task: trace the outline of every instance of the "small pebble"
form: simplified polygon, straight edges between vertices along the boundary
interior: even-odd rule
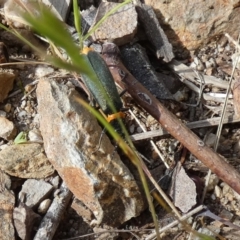
[[[224,209],[220,212],[219,217],[229,220],[231,220],[233,216],[233,214],[232,213],[225,209]]]
[[[35,76],[39,78],[42,77],[43,77],[54,72],[54,69],[53,68],[48,66],[45,66],[41,65],[43,66],[38,66],[35,70]]]
[[[240,194],[239,194],[235,191],[233,191],[234,196],[239,202],[240,200]]]
[[[222,53],[224,51],[224,47],[223,47],[219,45],[218,48],[219,53]]]
[[[196,69],[197,68],[197,64],[194,62],[193,61],[190,65],[190,68]]]
[[[26,100],[23,100],[21,104],[21,108],[25,108],[26,104]]]
[[[8,114],[4,111],[0,110],[0,117],[6,117],[7,115]]]
[[[216,198],[215,194],[211,194],[211,199],[215,201],[216,199]]]
[[[180,102],[187,99],[187,95],[186,92],[180,91],[178,91],[173,95],[175,100],[179,102]]]
[[[40,204],[38,208],[38,213],[45,214],[46,213],[48,209],[51,204],[52,201],[50,199],[46,199],[44,200],[40,203]]]
[[[214,192],[217,198],[219,198],[223,195],[221,193],[221,189],[217,184],[214,189]]]
[[[30,130],[28,134],[29,140],[35,142],[42,142],[43,140],[41,133],[38,129],[32,129],[34,130]]]
[[[197,69],[198,71],[202,71],[206,68],[205,67],[202,61],[198,58]]]
[[[210,68],[207,68],[205,72],[206,75],[211,76],[213,75],[214,70],[211,66]]]
[[[238,53],[234,53],[231,58],[232,60],[232,66],[235,66],[236,63],[236,68],[240,69],[240,54]]]
[[[155,117],[154,119],[151,115],[148,115],[147,119],[146,120],[146,125],[147,127],[151,127],[152,125],[156,123]]]
[[[225,47],[225,51],[230,51],[231,49],[230,45],[228,43]]]
[[[66,86],[68,86],[70,88],[75,88],[72,82],[68,81],[66,84]]]
[[[27,105],[24,109],[27,113],[31,113],[32,109],[31,106]]]
[[[212,66],[211,62],[207,61],[206,62],[205,64],[207,69],[211,67]]]
[[[233,201],[233,196],[229,191],[225,196],[230,202]]]
[[[129,133],[132,134],[133,134],[135,129],[135,125],[132,124],[129,128]]]
[[[219,180],[219,179],[216,174],[212,174],[210,177],[207,190],[208,192],[214,190],[216,185],[218,184]]]
[[[208,61],[208,55],[204,54],[201,58],[202,62],[206,63],[204,62]]]
[[[58,186],[60,181],[60,177],[58,175],[54,177],[49,181],[56,189]]]
[[[229,185],[227,185],[227,184],[223,182],[221,185],[222,187],[222,193],[224,197],[227,193],[228,193],[230,189]]]
[[[142,127],[137,127],[137,133],[142,133],[143,132],[141,128]]]
[[[35,86],[33,85],[27,84],[29,85],[24,86],[26,87],[24,88],[26,93],[28,93],[33,90]]]
[[[8,114],[11,110],[11,104],[7,103],[6,105],[5,103],[4,109]]]

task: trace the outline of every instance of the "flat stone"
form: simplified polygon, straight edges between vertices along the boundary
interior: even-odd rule
[[[14,208],[13,216],[14,224],[15,227],[18,235],[22,240],[28,240],[32,239],[33,235],[32,235],[35,229],[34,228],[34,224],[36,224],[41,218],[41,216],[35,213],[31,208],[27,206],[23,203],[20,203],[20,205],[18,207]]]
[[[5,139],[6,140],[13,140],[13,139],[16,135],[17,131],[13,123],[14,122],[9,121],[7,118],[3,117],[0,116],[0,137]]]
[[[51,164],[44,153],[44,151],[41,144],[35,143],[29,144],[18,144],[9,146],[0,151],[0,168],[4,171],[8,173],[9,175],[18,177],[23,178],[43,178],[48,176],[52,174],[54,170]]]
[[[70,190],[91,212],[94,218],[90,224],[99,224],[104,223],[109,225],[116,226],[140,214],[144,207],[143,199],[138,186],[132,175],[128,169],[122,162],[113,145],[105,134],[102,137],[101,144],[99,147],[99,140],[102,133],[102,129],[94,116],[79,103],[81,99],[80,95],[73,89],[69,88],[65,85],[61,85],[52,80],[46,80],[42,79],[39,83],[37,89],[38,108],[40,117],[40,128],[44,142],[45,152],[59,174]]]
[[[15,79],[15,75],[12,73],[4,72],[0,72],[0,102],[4,102],[2,101],[7,97],[9,92],[12,90],[14,81]]]
[[[34,179],[29,179],[25,181],[19,194],[19,196],[24,196],[25,200],[25,204],[29,207],[33,208],[39,204],[43,199],[47,198],[53,189],[53,187],[51,184],[47,183],[43,180],[42,179],[38,180]]]
[[[145,4],[152,6],[170,42],[175,46],[181,47],[181,45],[185,46],[189,50],[193,50],[199,47],[200,45],[216,36],[226,32],[235,39],[237,39],[240,26],[240,9],[238,6],[239,2],[238,0],[228,1],[213,0],[203,1],[194,0],[190,2],[186,1],[173,0],[169,1],[149,0],[145,0]]]
[[[81,11],[82,22],[81,22],[83,34],[86,34],[87,33],[89,29],[92,25],[94,21],[96,13],[97,13],[97,9],[92,5],[91,7],[85,10]]]
[[[172,178],[171,186],[169,195],[170,195],[173,200],[175,206],[179,208],[183,213],[187,213],[197,202],[196,198],[197,200],[196,186],[194,182],[186,173],[184,169],[181,165],[182,164],[178,164],[174,171]]]
[[[161,78],[159,78],[154,69],[151,65],[145,50],[138,44],[129,44],[120,48],[121,54],[121,58],[124,64],[134,77],[146,88],[155,96],[159,99],[169,99],[173,100],[173,97],[163,81],[167,81],[168,79],[167,75],[165,75],[165,79]]]
[[[132,41],[137,31],[137,13],[133,4],[127,4],[119,9],[119,10],[107,18],[91,36],[94,41],[100,41],[102,42],[110,40],[119,46],[128,43]],[[107,13],[112,9],[118,5],[117,3],[107,2],[102,2],[99,6],[98,11],[96,15],[95,22],[96,23]]]
[[[149,41],[151,42],[154,47],[156,52],[156,57],[161,58],[166,62],[170,62],[174,57],[173,51],[172,50],[172,46],[169,42],[163,30],[160,25],[154,12],[151,6],[146,5],[141,3],[139,3],[136,7],[141,24],[144,28],[145,32],[148,37]]]

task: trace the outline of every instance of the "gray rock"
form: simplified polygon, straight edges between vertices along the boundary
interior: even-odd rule
[[[4,111],[0,110],[0,117],[5,117],[6,119],[7,113]]]
[[[197,199],[196,187],[195,183],[193,181],[186,173],[184,169],[181,165],[182,164],[178,164],[174,171],[171,184],[170,192],[169,194],[172,198],[175,206],[177,207],[184,213],[188,212],[197,202],[196,197]]]
[[[27,206],[23,203],[20,203],[20,205],[14,209],[13,215],[14,225],[18,235],[22,240],[31,240],[32,238],[32,234],[35,229],[34,228],[34,224],[38,221],[40,220],[41,216],[35,213],[31,208]]]
[[[143,209],[143,199],[139,190],[138,186],[129,170],[122,162],[114,147],[106,135],[103,135],[100,147],[99,140],[102,133],[102,130],[97,121],[79,102],[81,99],[78,93],[74,90],[50,80],[40,80],[37,90],[38,107],[40,118],[40,129],[43,137],[45,150],[49,159],[74,195],[90,210],[95,218],[91,223],[96,224],[104,223],[115,226],[120,224],[139,214]]]
[[[162,58],[165,62],[170,62],[174,57],[173,51],[172,50],[172,46],[169,42],[162,28],[161,27],[153,10],[152,7],[145,4],[139,3],[136,7],[138,14],[138,16],[142,24],[150,42],[152,43],[156,51],[156,55],[158,58]]]
[[[137,31],[137,13],[133,4],[130,3],[122,7],[116,12],[107,18],[91,36],[94,41],[105,41],[110,40],[119,46],[130,42],[134,37]],[[99,6],[98,11],[96,15],[95,22],[96,23],[107,13],[113,8],[117,6],[117,3],[107,2],[102,2]]]
[[[25,181],[19,194],[19,196],[23,196],[25,199],[25,204],[29,207],[33,208],[38,205],[41,201],[49,195],[53,189],[53,186],[50,184],[45,182],[44,180],[29,179]]]
[[[127,68],[138,81],[154,95],[159,99],[172,99],[173,101],[173,96],[167,88],[162,80],[162,78],[158,80],[158,76],[155,71],[151,65],[146,53],[144,49],[138,44],[133,44],[135,45],[126,45],[119,50],[121,50],[121,54],[122,60],[124,64]],[[167,82],[167,75],[165,79]]]

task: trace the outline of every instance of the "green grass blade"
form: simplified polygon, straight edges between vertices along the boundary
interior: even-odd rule
[[[47,56],[46,59],[46,61],[50,63],[56,67],[59,68],[67,70],[70,72],[84,73],[90,75],[92,74],[88,67],[83,60],[79,65],[74,64],[64,61],[57,57],[49,56]]]
[[[73,4],[74,20],[75,26],[79,36],[79,39],[80,49],[82,49],[82,35],[81,22],[81,18],[80,11],[79,9],[77,0],[73,0]]]
[[[54,44],[59,47],[63,48],[71,59],[72,63],[65,62],[59,58],[49,57],[46,59],[56,66],[62,68],[82,74],[86,74],[95,85],[97,89],[99,89],[109,102],[112,106],[113,110],[116,110],[112,103],[111,99],[109,99],[108,95],[99,80],[96,74],[88,60],[86,56],[80,55],[79,48],[75,44],[70,34],[66,29],[64,24],[52,14],[50,10],[45,6],[41,5],[39,14],[35,16],[27,13],[23,13],[23,17],[27,23],[28,22],[33,29],[48,39]],[[92,110],[87,103],[81,103],[88,108],[86,109],[91,109],[91,111],[99,120],[106,128],[119,145],[123,151],[132,161],[136,165],[140,175],[152,214],[156,229],[157,233],[157,238],[159,239],[158,229],[158,225],[153,204],[145,176],[143,172],[141,160],[139,160],[134,150],[133,151],[134,147],[130,140],[129,141],[130,146],[117,134],[113,128],[96,110]],[[126,4],[131,2],[131,0],[127,0],[111,10],[106,14],[82,40],[87,39],[99,26],[99,25],[120,8]],[[122,128],[126,134],[126,138],[129,139],[126,129],[122,122],[120,120]],[[75,3],[75,10],[77,9],[76,4],[76,0]],[[77,27],[80,33],[80,26]],[[78,16],[76,16],[76,21],[80,22],[77,20]]]
[[[57,46],[62,48],[66,50],[67,53],[71,56],[73,56],[77,54],[79,55],[79,49],[75,44],[70,34],[67,30],[63,22],[60,21],[45,5],[41,5],[40,13],[36,16],[34,16],[28,13],[23,13],[23,17],[25,21],[27,21],[34,30],[44,36],[52,42]]]
[[[11,33],[21,40],[29,46],[36,52],[41,55],[42,55],[42,52],[38,51],[40,50],[32,44],[28,40],[21,36],[21,34],[17,32],[18,31],[14,29],[12,30],[8,28],[2,24],[0,22],[0,28],[2,28],[7,31]]]

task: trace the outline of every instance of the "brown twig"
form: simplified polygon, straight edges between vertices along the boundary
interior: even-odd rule
[[[210,148],[189,129],[181,122],[170,112],[147,90],[131,75],[122,63],[119,57],[119,51],[117,47],[113,43],[103,44],[103,57],[108,65],[113,76],[116,82],[124,89],[126,89],[136,102],[140,105],[150,114],[158,121],[159,121],[166,130],[175,138],[179,141],[194,155],[200,160],[220,178],[236,191],[240,194],[240,175],[232,166],[227,163],[223,157],[219,155]]]

